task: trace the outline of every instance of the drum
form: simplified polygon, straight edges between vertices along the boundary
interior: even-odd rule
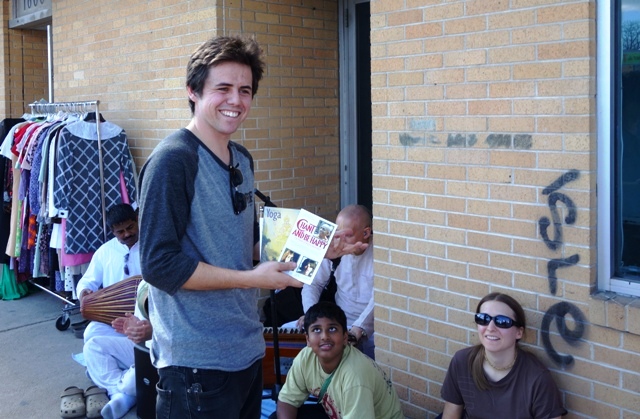
[[[128,312],[133,314],[135,310],[137,289],[139,284],[142,279],[142,275],[137,275],[125,279],[117,283],[94,292],[84,297],[80,312],[85,319],[105,323],[111,325],[111,322],[118,317],[123,317]]]

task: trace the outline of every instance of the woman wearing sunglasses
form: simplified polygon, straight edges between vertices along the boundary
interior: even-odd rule
[[[479,418],[558,418],[567,413],[563,406],[561,396],[548,369],[531,353],[519,347],[518,343],[524,336],[526,325],[525,314],[521,305],[513,298],[505,294],[492,293],[485,296],[478,304],[474,318],[477,327],[480,344],[458,351],[451,362],[440,393],[445,401],[442,419]]]

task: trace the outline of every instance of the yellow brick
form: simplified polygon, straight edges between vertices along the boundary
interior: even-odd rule
[[[535,127],[535,119],[532,117],[488,117],[489,131],[494,132],[502,132],[507,133],[511,132],[520,133],[529,133],[534,131]]]
[[[483,215],[495,217],[511,217],[511,203],[490,201],[470,199],[467,202],[467,209],[466,213],[473,215]]]
[[[446,101],[439,102],[437,101],[431,101],[426,104],[427,108],[426,115],[464,115],[466,112],[466,102]]]
[[[488,129],[487,122],[487,118],[483,117],[450,117],[445,120],[445,130],[450,132],[459,133],[469,132],[473,133],[484,132]]]
[[[466,15],[487,14],[504,11],[508,10],[509,6],[507,2],[496,2],[481,0],[472,0],[466,2]]]
[[[480,67],[473,67],[466,69],[466,79],[468,82],[487,81],[503,81],[511,79],[511,70],[510,66],[484,66]]]
[[[465,231],[461,230],[454,230],[450,228],[444,228],[433,226],[428,226],[427,231],[427,238],[436,242],[449,243],[464,244],[465,240]]]
[[[511,100],[475,100],[469,102],[469,115],[507,115],[511,113]]]
[[[567,114],[595,114],[595,98],[583,97],[585,98],[565,98],[565,110]]]
[[[482,183],[460,182],[449,181],[447,184],[447,194],[450,196],[457,196],[469,198],[477,198],[486,199],[488,196],[488,186]]]
[[[519,99],[513,101],[513,114],[522,114],[539,116],[540,115],[556,115],[561,114],[563,110],[562,99],[546,99],[535,98],[531,99]]]
[[[567,77],[590,76],[595,76],[595,64],[594,60],[573,60],[563,63],[563,76]]]
[[[518,28],[514,29],[512,33],[512,42],[514,45],[525,44],[537,44],[545,42],[559,41],[563,40],[563,25],[546,25],[544,26],[534,26]]]
[[[561,59],[565,60],[570,58],[593,57],[595,52],[595,48],[592,41],[589,40],[585,41],[579,41],[556,43],[538,45],[537,48],[538,54],[537,58],[540,60],[550,60]]]
[[[588,417],[611,418],[620,416],[620,409],[601,402],[597,400],[594,400],[590,397],[584,397],[566,392],[565,398],[566,402],[565,407],[570,410]]]
[[[405,26],[404,28],[406,39],[415,39],[419,38],[421,39],[439,36],[443,35],[443,24],[439,22],[435,23],[425,23]],[[412,14],[416,14],[414,11]]]
[[[440,4],[433,6],[429,7],[427,12],[424,18],[429,21],[440,21],[452,19],[458,17],[464,16],[464,4],[458,3],[451,3],[449,4]],[[424,0],[417,0],[421,4],[417,4],[413,7],[424,7]],[[439,1],[434,1],[434,3],[442,3]]]
[[[415,254],[422,254],[429,255],[435,257],[444,258],[446,255],[446,250],[444,245],[440,243],[436,243],[432,241],[416,240],[409,240],[408,246],[407,248],[408,252]]]
[[[620,408],[635,411],[640,411],[640,398],[638,398],[636,394],[613,387],[597,384],[594,384],[594,394],[593,392],[594,399]]]
[[[595,5],[587,2],[583,2],[579,3],[575,3],[557,6],[540,8],[537,12],[537,24],[543,24],[555,22],[563,22],[575,20],[591,19],[595,19]]]
[[[471,49],[480,48],[485,48],[511,45],[511,35],[509,31],[504,30],[500,31],[483,32],[468,34],[466,38],[467,47]]]
[[[402,26],[409,25],[417,23],[422,22],[422,15],[419,13],[415,13],[415,11],[407,10],[403,10],[387,14],[387,22],[388,26]]]
[[[411,56],[405,58],[406,70],[419,70],[431,68],[439,68],[443,67],[443,55],[438,53],[434,54]],[[390,71],[388,68],[386,71]]]
[[[382,59],[371,59],[371,72],[389,72],[400,71],[404,69],[404,60],[397,58],[386,58]]]
[[[504,234],[511,236],[531,238],[537,237],[537,220],[527,221],[523,221],[504,219],[492,219],[490,231],[493,233]]]
[[[501,97],[514,98],[535,96],[535,82],[505,82],[503,83],[494,83],[489,85],[489,96],[493,98]]]
[[[564,29],[564,35],[565,39],[582,39],[589,38],[595,36],[596,30],[595,19],[586,22],[585,21],[572,23],[568,23],[563,25]]]
[[[428,197],[428,208],[436,210],[456,212],[465,212],[465,202],[464,198],[458,198],[447,196],[435,196],[433,197]]]
[[[491,15],[488,16],[488,29],[493,30],[507,28],[519,28],[534,25],[536,21],[536,13],[535,8],[531,10],[517,11],[510,11],[503,13]]]
[[[438,84],[455,83],[459,83],[464,81],[464,69],[448,69],[446,70],[430,70],[426,73],[425,77],[425,81],[428,83]]]
[[[371,32],[371,43],[378,43],[394,41],[401,41],[405,39],[403,27],[385,27]]]
[[[430,38],[424,45],[424,52],[444,52],[449,51],[460,50],[464,49],[465,41],[465,36],[444,36],[442,37],[434,38]]]
[[[425,115],[425,102],[422,101],[418,102],[410,102],[404,101],[399,103],[393,103],[389,104],[389,115],[394,116],[414,116]]]
[[[574,116],[566,116],[564,117],[539,117],[537,123],[539,132],[556,133],[587,133],[593,131],[591,126],[593,122],[590,117]]]
[[[518,65],[514,65],[513,70],[513,77],[515,80],[520,79],[534,79],[557,78],[561,77],[562,69],[562,64],[554,62],[555,63],[535,63]],[[557,94],[561,96],[561,93]]]
[[[444,54],[444,63],[445,67],[465,66],[469,66],[482,65],[486,63],[487,59],[486,52],[483,50],[472,50],[468,51],[455,51]]]
[[[450,213],[447,218],[447,224],[449,227],[458,228],[474,231],[488,231],[489,223],[488,218],[480,216],[475,216],[458,214]]]
[[[445,23],[445,34],[449,35],[453,34],[468,33],[482,31],[486,29],[486,19],[483,15],[482,17],[476,17],[456,19],[446,20]]]
[[[512,286],[514,273],[508,270],[501,270],[494,267],[486,267],[475,265],[471,265],[469,268],[469,278],[478,280],[497,285],[508,286]],[[491,242],[487,242],[486,248],[493,249],[493,247],[488,247]],[[482,237],[487,235],[478,235],[475,237]],[[497,238],[499,236],[493,236]],[[499,248],[494,250],[500,250]]]
[[[594,81],[587,79],[579,79],[577,80],[574,79],[570,80],[564,80],[542,81],[538,82],[538,94],[541,96],[568,96],[585,95],[589,94],[595,90]]]
[[[390,74],[388,78],[389,82],[389,86],[398,86],[417,85],[422,85],[425,81],[422,73],[412,72],[409,73],[405,72],[400,73],[396,73]]]
[[[488,96],[488,89],[486,83],[463,83],[465,84],[451,85],[447,86],[446,93],[446,97],[449,99],[462,99],[485,98]]]
[[[484,265],[488,265],[488,255],[487,251],[483,250],[472,249],[468,247],[458,247],[449,245],[447,248],[447,258],[451,260],[462,262]],[[448,286],[448,290],[456,292],[461,292],[461,289],[456,289],[449,279]],[[466,292],[462,292],[463,294],[467,294]],[[471,295],[479,295],[474,293]],[[468,288],[464,288],[465,291]]]
[[[444,99],[444,87],[439,85],[437,86],[421,86],[407,87],[404,89],[406,93],[406,100],[424,100],[426,101],[431,100]]]
[[[477,167],[467,167],[468,181],[476,181],[478,182],[483,181],[489,183],[512,183],[512,170],[505,168]]]
[[[536,50],[534,46],[518,46],[514,47],[509,47],[497,48],[489,50],[489,57],[488,62],[492,64],[514,62],[533,61],[536,57]]]

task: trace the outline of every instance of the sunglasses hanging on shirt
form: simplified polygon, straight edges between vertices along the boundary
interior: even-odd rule
[[[230,181],[231,194],[231,198],[233,206],[234,214],[238,215],[246,209],[247,205],[246,199],[244,194],[238,191],[237,187],[243,183],[243,177],[242,173],[238,167],[239,163],[234,166],[232,162],[229,167]]]

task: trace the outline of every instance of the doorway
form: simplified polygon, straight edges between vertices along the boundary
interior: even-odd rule
[[[340,0],[340,32],[340,143],[341,207],[356,203],[372,209],[372,138],[371,85],[370,22],[370,0]]]

